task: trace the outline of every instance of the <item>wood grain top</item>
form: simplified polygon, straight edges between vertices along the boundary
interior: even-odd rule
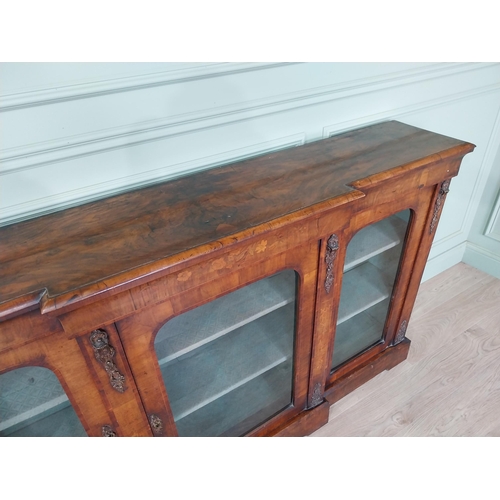
[[[461,157],[474,149],[472,144],[392,121],[374,125],[294,148],[201,172],[20,223],[0,228],[0,320],[41,305],[42,312],[58,309],[110,290],[119,291],[131,286],[138,277],[159,272],[173,263],[220,246],[217,242],[222,238],[245,231],[271,221],[295,219],[363,197],[363,187],[382,181],[389,175],[398,175],[444,158]]]

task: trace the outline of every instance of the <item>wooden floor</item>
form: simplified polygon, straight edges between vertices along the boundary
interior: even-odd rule
[[[331,436],[500,436],[500,281],[462,262],[421,285],[413,313],[407,331],[407,336],[412,342],[407,360],[391,370],[382,373],[332,406],[328,424],[311,435],[320,437]]]

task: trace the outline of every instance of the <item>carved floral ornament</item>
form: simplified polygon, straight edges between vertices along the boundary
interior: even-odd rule
[[[155,435],[160,435],[162,434],[163,426],[162,422],[159,416],[155,414],[151,414],[149,417],[150,424],[153,431]]]
[[[116,353],[115,349],[109,344],[107,332],[103,329],[93,330],[90,336],[90,341],[94,350],[94,354],[97,361],[102,364],[109,377],[110,385],[118,392],[123,393],[127,388],[125,384],[125,376],[121,374],[114,362],[113,359]]]
[[[327,293],[329,293],[333,284],[334,280],[333,270],[333,266],[339,247],[339,241],[337,235],[332,234],[327,242],[327,246],[326,250],[325,261],[327,265],[325,281],[324,285]]]
[[[114,431],[111,426],[107,425],[103,425],[105,426],[102,426],[102,436],[105,437],[116,437],[116,433]]]
[[[445,199],[448,192],[449,192],[449,188],[451,180],[447,179],[441,183],[441,186],[437,197],[435,202],[433,214],[430,225],[429,229],[429,233],[432,234],[436,228],[440,212]]]
[[[323,401],[322,389],[321,382],[320,384],[319,382],[315,384],[313,392],[311,399],[311,408],[317,406]]]
[[[407,321],[403,320],[397,333],[394,340],[394,345],[398,344],[404,340],[407,328]]]

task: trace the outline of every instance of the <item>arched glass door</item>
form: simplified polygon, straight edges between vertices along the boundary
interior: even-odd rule
[[[410,210],[405,210],[364,228],[357,232],[348,245],[345,259],[344,272],[331,367],[333,371],[367,349],[383,341],[383,331],[403,249],[404,242],[410,216]]]
[[[270,418],[292,403],[293,375],[293,359],[295,327],[296,275],[293,270],[286,270],[246,286],[171,319],[159,330],[154,345],[179,436],[236,436],[244,434]]]

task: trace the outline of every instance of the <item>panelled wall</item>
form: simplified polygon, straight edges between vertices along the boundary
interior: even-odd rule
[[[476,214],[469,235],[465,253],[463,260],[469,264],[482,270],[500,279],[500,151],[497,147],[496,153],[492,147],[489,152],[492,157],[488,159],[487,164],[492,164],[486,185],[479,200]],[[496,128],[493,135],[498,143],[500,135],[500,125],[497,120]]]
[[[453,180],[424,278],[434,275],[466,258],[482,255],[500,264],[500,64],[485,63],[85,63],[2,63],[0,69],[0,224],[4,225],[143,185],[275,150],[292,147],[372,123],[393,119],[475,143],[477,147],[474,153],[466,156],[459,176]]]

